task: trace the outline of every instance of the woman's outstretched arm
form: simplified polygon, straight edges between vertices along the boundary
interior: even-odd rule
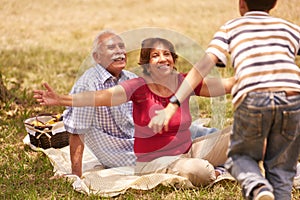
[[[68,95],[62,95],[55,92],[49,84],[45,83],[43,85],[46,90],[34,90],[34,97],[41,105],[54,106],[71,106],[76,107],[91,106],[95,107],[96,106],[114,106],[119,105],[126,102],[127,98],[126,93],[122,86],[116,86],[105,90],[91,91],[76,94]]]

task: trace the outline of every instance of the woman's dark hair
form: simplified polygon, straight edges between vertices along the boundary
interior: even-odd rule
[[[175,64],[178,57],[178,55],[176,54],[174,45],[169,41],[165,39],[161,38],[148,38],[144,40],[143,39],[141,46],[140,56],[139,63],[137,63],[143,67],[143,73],[149,75],[148,69],[150,58],[150,53],[153,48],[154,48],[155,44],[163,44],[171,53],[174,62]]]
[[[250,11],[268,11],[272,9],[272,7],[273,9],[275,5],[277,1],[278,0],[245,0],[246,3],[249,10]]]

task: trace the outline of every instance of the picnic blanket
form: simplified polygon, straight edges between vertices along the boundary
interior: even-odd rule
[[[177,187],[190,188],[194,187],[188,179],[180,176],[169,174],[160,174],[158,173],[140,176],[134,175],[134,167],[121,167],[106,169],[104,169],[93,154],[86,147],[84,151],[83,162],[83,173],[82,178],[71,174],[71,166],[69,150],[69,146],[58,149],[51,148],[47,149],[38,148],[30,144],[29,136],[26,136],[23,141],[25,144],[30,146],[33,150],[45,153],[53,166],[54,176],[66,176],[72,183],[74,190],[87,194],[96,194],[105,197],[112,197],[124,193],[129,189],[148,190],[154,188],[160,184],[165,185],[172,185]]]
[[[184,177],[172,174],[159,173],[155,173],[144,175],[136,175],[134,172],[134,167],[121,167],[105,169],[89,149],[86,145],[84,149],[82,168],[82,176],[81,178],[75,175],[71,174],[71,166],[69,145],[62,148],[46,148],[48,149],[39,148],[31,144],[29,134],[23,139],[23,142],[34,150],[43,152],[49,159],[53,167],[54,177],[58,177],[63,176],[68,178],[72,183],[73,187],[76,191],[88,194],[96,194],[105,197],[112,197],[124,193],[129,189],[148,190],[154,188],[160,184],[165,185],[169,185],[182,188],[192,188],[194,187],[188,179]],[[201,139],[196,139],[201,141],[196,144],[199,145],[205,149],[209,149],[213,148],[212,141],[208,142]],[[197,129],[207,123],[209,119],[199,119],[192,123],[197,127]],[[198,132],[205,135],[210,135],[209,132],[214,131],[214,129],[199,129]],[[227,136],[230,132],[230,127],[228,127],[228,131],[225,132]],[[223,137],[216,137],[216,140],[221,140]],[[195,138],[201,135],[194,135]],[[31,131],[27,129],[28,133]],[[219,179],[216,181],[223,180]]]

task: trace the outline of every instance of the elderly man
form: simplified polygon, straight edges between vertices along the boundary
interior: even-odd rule
[[[132,106],[130,102],[114,107],[82,107],[84,108],[68,107],[64,112],[64,122],[66,130],[70,133],[70,154],[72,166],[72,173],[81,177],[82,173],[82,161],[84,145],[87,145],[92,152],[97,158],[100,163],[106,168],[135,165],[135,156],[133,152],[133,137],[134,125],[132,119]],[[71,90],[71,94],[87,91],[92,91],[106,89],[116,85],[122,81],[136,77],[136,75],[125,70],[126,62],[126,52],[124,43],[120,36],[111,31],[103,31],[95,39],[93,47],[92,56],[95,62],[94,66],[90,68],[80,77]]]

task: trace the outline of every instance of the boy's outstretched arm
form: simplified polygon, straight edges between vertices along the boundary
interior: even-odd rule
[[[211,54],[205,54],[201,60],[195,64],[186,77],[175,94],[175,95],[179,102],[183,102],[192,92],[194,89],[204,78],[211,70],[215,65],[217,63],[218,59],[215,55]],[[178,108],[178,105],[170,103],[169,103],[166,108],[162,110],[156,111],[156,116],[153,117],[148,125],[148,127],[152,129],[153,131],[157,133],[161,132],[162,128],[164,128],[167,132],[168,128],[168,124],[171,118],[174,114]]]

